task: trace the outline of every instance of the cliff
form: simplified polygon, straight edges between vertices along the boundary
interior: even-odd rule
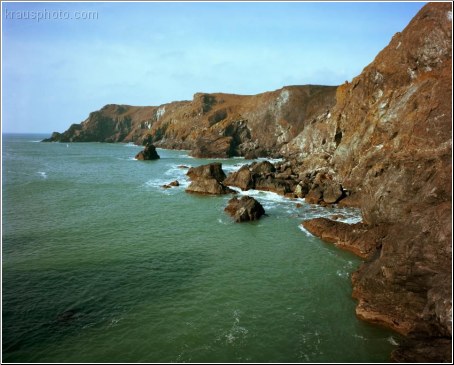
[[[338,88],[335,105],[326,116],[304,130],[290,143],[284,147],[283,152],[299,161],[300,172],[322,169],[330,171],[343,186],[351,191],[362,210],[364,223],[371,229],[381,232],[374,237],[374,245],[378,248],[371,260],[362,265],[353,277],[353,296],[359,300],[356,312],[360,318],[389,327],[401,333],[417,339],[452,337],[452,329],[452,100],[452,8],[450,3],[429,3],[419,12],[402,33],[397,33],[390,43],[358,77]],[[340,230],[339,224],[333,230],[331,222],[321,227],[318,221],[313,230],[316,234],[330,236],[326,231]],[[449,340],[442,350],[437,350],[435,360],[440,362],[446,354],[451,355]],[[405,360],[401,353],[396,359]]]
[[[353,295],[358,301],[356,312],[359,318],[389,327],[410,338],[410,342],[395,352],[393,359],[400,361],[445,361],[451,358],[452,317],[452,10],[451,3],[428,3],[415,17],[402,32],[395,35],[385,49],[353,80],[338,87],[309,86],[294,86],[253,96],[221,94],[196,94],[192,101],[177,102],[155,107],[138,107],[111,105],[91,114],[83,123],[71,126],[64,134],[54,133],[49,141],[116,141],[142,143],[145,139],[160,147],[191,149],[194,156],[209,157],[284,155],[288,161],[289,175],[300,190],[308,176],[315,181],[321,176],[333,186],[340,186],[343,199],[339,203],[360,206],[364,219],[359,227],[323,220],[305,222],[305,226],[318,236],[327,238],[338,246],[359,254],[367,260],[353,276]],[[313,202],[320,202],[321,191]]]
[[[87,119],[80,124],[74,124],[62,134],[54,132],[48,141],[71,142],[134,142],[140,144],[146,139],[158,147],[177,149],[190,149],[196,157],[267,156],[275,154],[310,123],[325,113],[334,105],[336,87],[307,85],[305,86],[288,86],[276,91],[249,96],[218,93],[212,94],[196,93],[192,101],[175,102],[155,107],[139,107],[123,105],[107,105],[100,110],[91,113]]]

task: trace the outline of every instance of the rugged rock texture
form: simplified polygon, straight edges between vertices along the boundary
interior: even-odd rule
[[[156,149],[154,145],[149,143],[147,143],[144,150],[139,152],[135,157],[138,160],[155,160],[160,158],[160,157],[156,151]]]
[[[370,259],[381,247],[382,238],[386,235],[386,227],[380,226],[371,227],[363,223],[349,224],[332,220],[325,218],[317,218],[301,223],[309,232],[319,237],[328,242],[334,243],[338,247],[353,253],[364,259]]]
[[[81,124],[75,124],[62,134],[54,133],[49,141],[95,141],[152,142],[159,147],[191,149],[195,156],[221,157],[239,155],[251,157],[284,155],[288,161],[280,165],[275,171],[255,172],[251,166],[245,167],[224,182],[245,189],[253,188],[274,190],[284,194],[294,194],[314,203],[351,205],[362,207],[363,224],[348,231],[348,227],[325,222],[312,225],[315,232],[371,258],[353,276],[353,296],[358,299],[357,314],[360,318],[390,327],[403,334],[418,338],[415,353],[421,350],[423,338],[429,339],[428,346],[441,343],[452,336],[452,193],[452,8],[450,3],[428,3],[402,32],[395,35],[389,44],[359,76],[337,88],[316,86],[295,86],[253,96],[220,94],[195,94],[192,101],[170,103],[157,107],[139,107],[109,105],[92,114]],[[410,346],[395,355],[396,359],[410,358]],[[213,187],[206,190],[215,191],[221,182],[211,177]],[[361,238],[370,246],[362,247]]]
[[[219,195],[234,193],[236,193],[235,191],[229,188],[223,184],[214,179],[207,178],[207,179],[200,178],[200,179],[193,180],[185,192],[202,194]]]
[[[143,140],[151,141],[158,147],[169,148],[190,149],[193,156],[200,157],[221,157],[242,156],[255,157],[277,155],[280,149],[307,126],[321,115],[326,114],[329,108],[334,106],[336,87],[307,85],[305,86],[288,86],[276,91],[249,96],[218,93],[214,94],[196,93],[192,101],[173,102],[156,107],[139,107],[123,105],[107,105],[98,111],[91,113],[87,119],[80,124],[74,124],[64,133],[53,133],[51,137],[44,141],[75,142],[134,142],[141,145]]]
[[[187,173],[191,181],[191,183],[185,192],[193,193],[217,195],[235,193],[235,191],[227,187],[223,182],[226,176],[222,168],[222,163],[210,163],[212,164],[203,165],[196,167],[191,167]]]
[[[244,196],[239,199],[235,197],[230,200],[229,201],[227,206],[224,210],[237,222],[241,222],[257,220],[266,212],[263,207],[258,201],[251,197],[247,196]]]
[[[287,165],[281,164],[276,168],[273,164],[268,161],[264,161],[260,162],[255,162],[249,165],[244,165],[237,171],[232,173],[225,179],[224,183],[227,185],[239,187],[243,190],[255,189],[275,192],[279,194],[284,195],[293,193],[296,183],[295,178],[297,177],[291,173],[284,174],[283,171],[288,169]]]
[[[381,248],[374,259],[362,265],[353,277],[353,296],[358,299],[357,314],[362,319],[387,326],[411,337],[418,336],[418,348],[422,348],[421,338],[430,338],[428,347],[438,343],[434,338],[452,338],[452,230],[451,226],[452,214],[452,82],[452,9],[450,3],[430,3],[423,7],[402,33],[397,33],[390,43],[358,77],[338,88],[336,104],[325,117],[318,120],[283,148],[282,152],[299,161],[300,173],[323,169],[336,178],[346,190],[350,190],[362,209],[365,227],[380,227],[377,246]],[[331,236],[331,228],[326,227],[327,231],[319,234]]]
[[[391,360],[394,362],[417,363],[426,363],[430,362],[443,363],[452,363],[451,357],[452,343],[451,339],[441,338],[435,338],[433,339],[422,340],[414,339],[407,340],[401,345],[391,355]]]
[[[211,163],[209,164],[203,165],[196,167],[191,167],[186,174],[192,181],[201,178],[207,179],[208,178],[213,178],[219,182],[223,182],[226,177],[225,173],[222,169],[222,163]]]

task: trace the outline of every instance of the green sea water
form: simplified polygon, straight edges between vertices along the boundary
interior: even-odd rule
[[[133,157],[141,148],[132,145],[91,143],[68,144],[36,142],[47,136],[29,135],[4,135],[2,147],[2,361],[8,362],[387,362],[397,339],[396,335],[358,320],[354,315],[355,301],[351,299],[350,274],[360,265],[360,260],[304,232],[299,225],[304,219],[341,213],[347,221],[359,221],[360,212],[350,209],[331,209],[301,204],[270,193],[254,191],[248,192],[264,205],[267,216],[255,223],[233,223],[223,210],[230,196],[199,196],[185,193],[187,170],[179,165],[196,166],[213,161],[189,158],[186,151],[157,150],[162,159],[155,161],[136,161]],[[220,160],[226,172],[233,171],[249,160]],[[181,186],[166,190],[161,185],[179,179]]]

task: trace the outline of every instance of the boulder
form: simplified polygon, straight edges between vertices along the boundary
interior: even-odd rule
[[[203,165],[196,167],[190,167],[186,175],[191,179],[189,180],[193,181],[199,179],[214,179],[218,182],[223,182],[226,177],[225,173],[222,169],[222,163],[211,163],[209,164]]]
[[[317,186],[313,188],[305,195],[305,199],[306,203],[312,204],[316,204],[320,203],[322,199],[323,193],[320,187],[321,186]]]
[[[268,161],[263,161],[261,162],[251,164],[251,165],[250,169],[253,174],[261,175],[265,175],[276,172],[276,169],[274,165]]]
[[[232,193],[236,193],[235,191],[229,188],[220,182],[213,178],[200,178],[193,180],[185,192],[202,194],[219,195]]]
[[[173,181],[168,184],[166,184],[162,186],[164,189],[168,189],[174,187],[178,187],[180,185],[178,181],[179,180],[174,180],[176,181]]]
[[[295,181],[276,178],[272,174],[265,177],[262,175],[256,178],[255,183],[255,188],[258,190],[271,191],[283,195],[290,193],[293,193],[296,185]]]
[[[244,196],[239,199],[235,197],[230,200],[229,201],[227,206],[224,210],[237,222],[241,222],[257,220],[266,212],[263,207],[258,201],[251,197],[247,196]]]
[[[144,150],[139,152],[135,157],[138,160],[155,160],[160,158],[160,157],[156,151],[156,149],[154,145],[150,143],[147,143]]]
[[[239,187],[243,190],[248,190],[254,188],[254,181],[253,176],[250,170],[248,165],[244,165],[239,170],[232,173],[228,175],[224,182],[227,185]]]
[[[330,181],[329,183],[324,184],[323,191],[323,201],[326,203],[330,204],[337,203],[344,196],[342,188],[342,186],[338,183]]]

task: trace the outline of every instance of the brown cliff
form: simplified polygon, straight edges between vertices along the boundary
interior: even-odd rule
[[[195,157],[267,156],[275,154],[308,124],[327,112],[334,104],[336,87],[307,85],[305,86],[288,86],[278,90],[250,96],[218,93],[212,94],[196,93],[192,101],[175,102],[155,107],[141,107],[122,105],[108,105],[93,113],[81,124],[74,124],[65,132],[61,134],[56,132],[47,141],[72,142],[134,142],[142,145],[142,140],[148,140],[158,147],[176,149],[190,149]]]
[[[325,118],[318,120],[283,148],[283,152],[299,159],[301,172],[322,169],[330,170],[344,186],[355,193],[362,211],[364,224],[381,232],[377,245],[378,251],[375,259],[362,265],[353,277],[353,296],[359,300],[356,312],[360,318],[387,326],[403,334],[418,338],[452,337],[452,177],[452,8],[450,3],[430,3],[423,7],[402,33],[397,33],[390,43],[358,77],[338,88],[336,104]],[[331,224],[327,224],[321,236],[338,237]],[[396,359],[403,359],[404,350]],[[445,353],[450,355],[450,350],[444,349]]]
[[[81,125],[73,125],[63,134],[56,133],[49,139],[55,141],[116,141],[141,143],[145,139],[159,147],[191,149],[195,156],[225,157],[236,155],[253,156],[284,154],[292,163],[292,173],[298,176],[297,186],[305,187],[304,178],[308,176],[329,176],[334,186],[339,186],[349,195],[341,202],[361,206],[364,221],[356,227],[321,221],[306,224],[314,233],[369,259],[353,276],[353,296],[358,299],[357,314],[362,319],[389,327],[413,338],[412,343],[396,352],[393,359],[401,361],[449,360],[452,331],[452,114],[452,8],[450,3],[428,3],[402,32],[395,35],[390,43],[358,77],[338,88],[315,86],[295,86],[253,96],[221,94],[196,94],[192,101],[170,103],[157,107],[138,107],[109,105],[93,113]],[[417,352],[438,345],[437,357],[430,357],[427,349],[421,357]],[[243,170],[242,180],[248,182],[250,171]],[[431,340],[421,345],[421,338]]]

